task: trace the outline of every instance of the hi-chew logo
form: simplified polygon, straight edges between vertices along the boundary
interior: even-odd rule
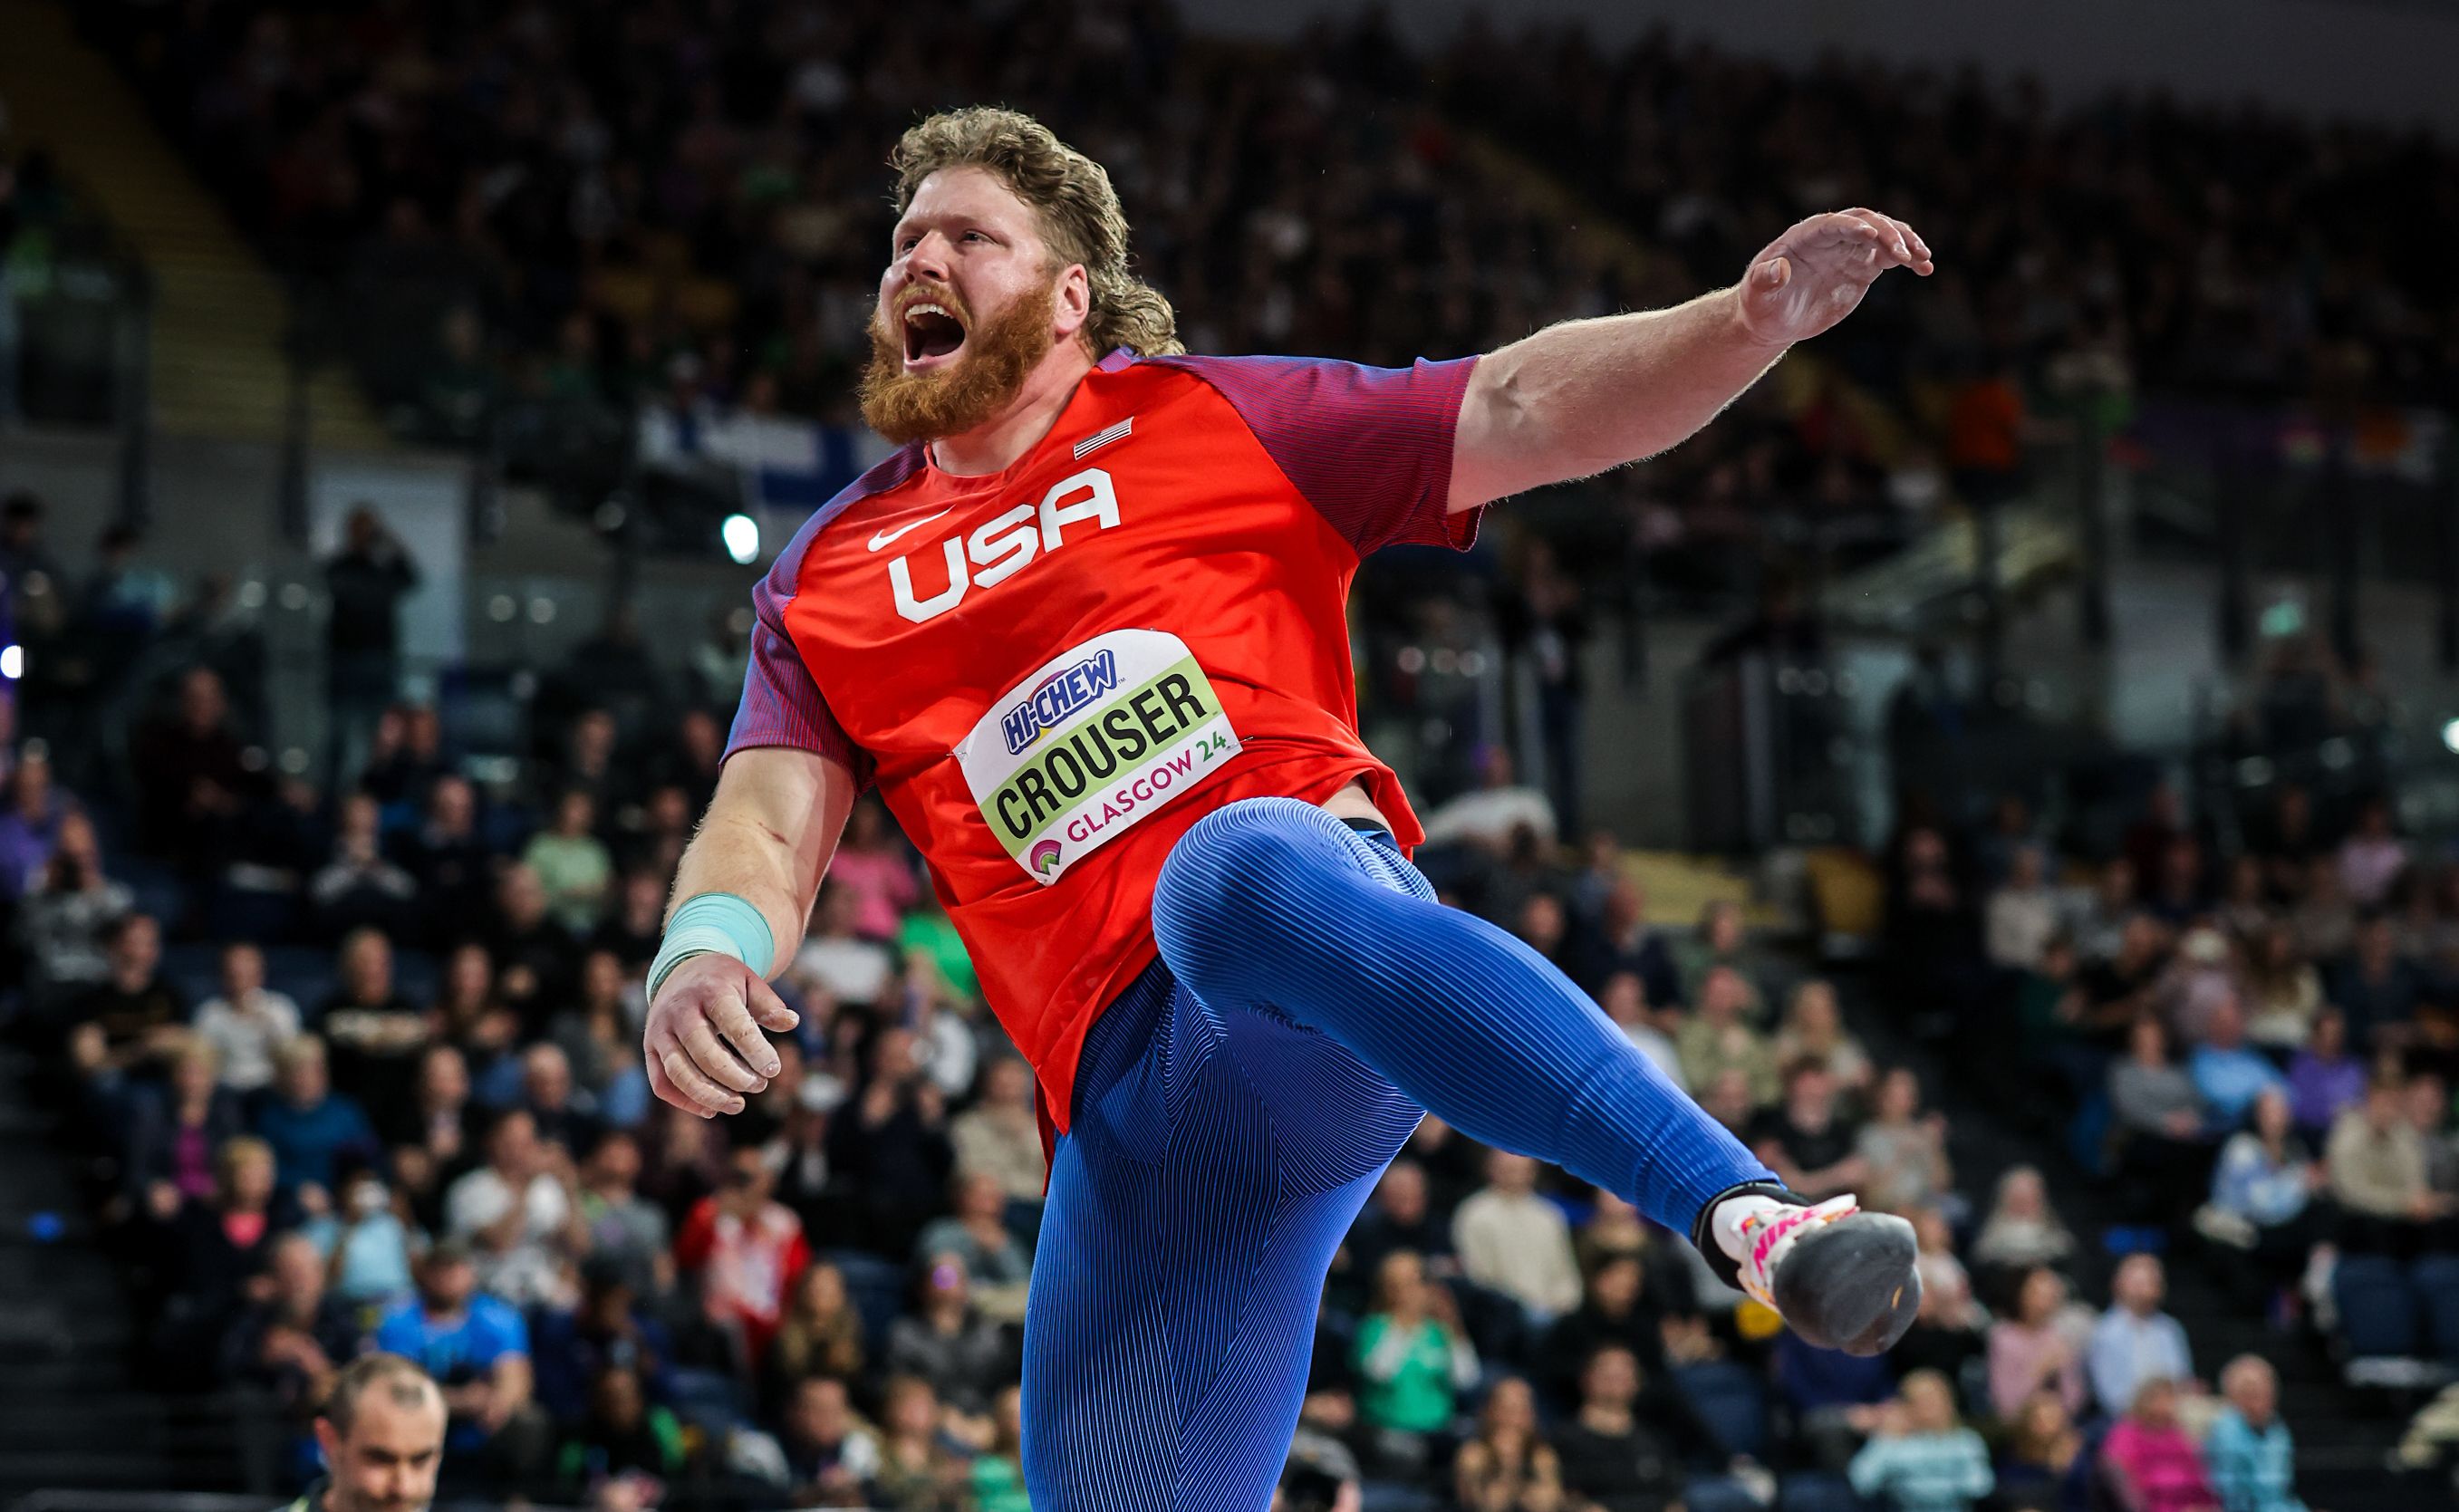
[[[1058,866],[1061,857],[1061,846],[1057,840],[1045,839],[1032,847],[1028,858],[1029,869],[1038,876],[1048,876]]]
[[[1115,653],[1105,648],[1083,661],[1051,675],[1003,716],[1002,730],[1009,754],[1020,754],[1043,734],[1120,686]]]

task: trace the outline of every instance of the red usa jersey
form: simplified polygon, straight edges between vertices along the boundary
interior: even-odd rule
[[[1169,848],[1204,814],[1238,799],[1277,794],[1314,803],[1361,779],[1406,846],[1423,837],[1396,778],[1359,739],[1344,601],[1361,555],[1389,543],[1468,545],[1478,515],[1446,514],[1454,430],[1474,358],[1387,370],[1316,359],[1138,357],[1122,349],[1088,373],[1045,438],[1000,473],[958,478],[938,471],[920,443],[902,449],[812,514],[756,589],[753,652],[727,750],[784,745],[833,756],[879,792],[926,860],[937,893],[977,965],[987,1000],[1038,1072],[1049,1116],[1066,1128],[1075,1065],[1088,1024],[1156,956],[1149,908]]]

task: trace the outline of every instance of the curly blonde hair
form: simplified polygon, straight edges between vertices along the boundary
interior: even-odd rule
[[[1129,226],[1106,172],[1099,163],[1060,140],[1050,129],[1021,112],[979,106],[937,113],[905,132],[888,160],[897,178],[892,203],[900,217],[930,174],[955,166],[977,166],[995,175],[1039,214],[1044,242],[1060,266],[1081,262],[1090,280],[1090,313],[1082,336],[1096,358],[1123,346],[1145,357],[1183,352],[1170,302],[1128,270]]]

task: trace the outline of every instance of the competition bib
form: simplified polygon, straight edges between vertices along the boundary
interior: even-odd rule
[[[1038,883],[1051,884],[1077,861],[1177,797],[1208,780],[1242,748],[1203,669],[1181,639],[1162,631],[1129,629],[1108,632],[1061,654],[994,703],[954,753],[983,817],[1013,859]]]

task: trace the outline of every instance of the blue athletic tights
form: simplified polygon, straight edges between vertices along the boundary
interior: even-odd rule
[[[1633,1200],[1649,1217],[1684,1234],[1710,1197],[1774,1175],[1672,1084],[1558,971],[1503,931],[1435,902],[1432,888],[1391,844],[1293,799],[1237,802],[1204,818],[1174,848],[1159,879],[1152,914],[1162,957],[1096,1019],[1080,1060],[1071,1129],[1057,1150],[1029,1299],[1024,1367],[1024,1474],[1036,1512],[1266,1512],[1299,1415],[1320,1292],[1333,1255],[1377,1178],[1428,1109],[1480,1142],[1537,1157]]]

